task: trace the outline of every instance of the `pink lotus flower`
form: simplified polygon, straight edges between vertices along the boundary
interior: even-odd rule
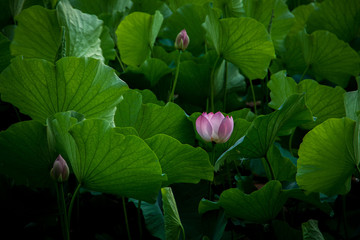
[[[69,168],[66,162],[60,154],[56,159],[50,172],[50,176],[56,181],[60,182],[64,182],[68,180],[69,174]]]
[[[204,112],[202,115],[197,118],[196,123],[196,127],[197,131],[203,140],[207,142],[211,142],[213,141],[217,143],[224,143],[228,141],[232,133],[234,124],[233,118],[228,116],[224,117],[224,116],[221,112],[213,113],[212,112],[208,114]]]
[[[188,46],[190,41],[189,36],[188,37],[187,33],[185,29],[183,29],[177,36],[175,41],[175,45],[174,43],[176,49],[184,51]]]

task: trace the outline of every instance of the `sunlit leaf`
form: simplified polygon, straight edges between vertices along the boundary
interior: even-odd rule
[[[240,72],[252,80],[258,78],[264,78],[271,59],[275,57],[275,54],[273,44],[264,26],[257,21],[251,18],[226,18],[219,21],[214,14],[211,14],[206,17],[205,23],[203,25],[206,31],[207,37],[211,42],[218,54],[220,56],[237,66],[240,70]]]
[[[340,118],[345,116],[344,99],[344,89],[337,87],[334,88],[326,85],[322,85],[313,80],[304,80],[297,84],[293,78],[287,77],[285,70],[272,75],[268,85],[271,91],[270,95],[271,97],[271,101],[268,105],[274,109],[277,109],[285,102],[286,98],[295,93],[305,93],[305,100],[306,104],[311,111],[316,120],[315,122],[301,126],[310,129],[330,118]]]
[[[117,41],[117,45],[119,49],[122,61],[126,64],[136,66],[142,64],[145,60],[149,59],[154,43],[163,21],[163,17],[159,11],[157,11],[153,16],[149,14],[141,12],[135,12],[125,17],[125,19],[121,22],[116,31]]]
[[[71,126],[83,120],[83,116],[75,112],[67,111],[69,112],[65,112],[57,113],[46,120],[47,130],[47,138],[49,147],[49,151],[50,151],[54,159],[60,154],[61,154],[63,158],[67,160],[76,158],[77,151],[76,146],[74,140],[68,132]]]
[[[154,202],[161,186],[162,181],[167,179],[162,174],[160,165],[156,156],[143,140],[138,137],[132,135],[126,136],[116,133],[110,126],[108,121],[95,119],[93,120],[85,120],[71,127],[70,132],[76,143],[78,150],[78,155],[76,159],[70,159],[75,175],[82,186],[90,190],[114,194],[126,197],[130,197],[151,202]]]
[[[102,53],[100,37],[102,33],[102,21],[97,18],[96,16],[83,13],[79,10],[73,8],[68,1],[61,0],[57,6],[57,18],[60,26],[63,26],[65,31],[65,49],[66,56],[86,57],[90,57],[102,60],[104,60]]]
[[[0,90],[2,99],[18,107],[22,113],[27,114],[35,120],[43,122],[49,117],[58,112],[62,112],[73,110],[82,114],[87,118],[102,118],[112,121],[115,111],[115,107],[121,100],[121,95],[125,88],[126,84],[116,76],[115,71],[101,62],[101,61],[89,58],[63,58],[58,61],[55,66],[51,63],[40,59],[23,59],[19,57],[12,61],[9,67],[4,70],[0,76]]]
[[[291,28],[295,21],[294,16],[288,9],[286,3],[282,0],[263,0],[257,1],[245,0],[244,3],[245,16],[254,18],[263,24],[270,32],[272,40],[274,44],[275,49],[279,51],[284,51],[284,40],[287,34]]]
[[[142,98],[141,94],[133,90],[129,90],[124,95],[124,100],[119,104],[118,104],[115,116],[115,125],[118,127],[125,127],[132,126],[137,130],[141,138],[146,139],[158,134],[163,133],[175,138],[181,142],[191,144],[193,141],[194,134],[192,124],[187,118],[184,111],[177,105],[173,103],[168,103],[163,107],[153,103],[142,104]]]
[[[168,180],[162,184],[167,187],[173,183],[198,183],[202,179],[212,181],[213,179],[213,167],[210,163],[208,154],[201,148],[195,148],[189,145],[183,144],[171,137],[164,134],[159,134],[145,140],[145,141],[155,153],[159,159],[162,170],[167,176]]]
[[[345,194],[350,190],[351,176],[359,161],[355,159],[353,142],[355,125],[355,121],[345,118],[340,119],[330,119],[319,125],[309,132],[304,138],[299,148],[298,171],[296,181],[301,188],[311,192],[321,192],[328,195]]]
[[[17,17],[19,24],[15,31],[14,40],[11,45],[11,51],[13,55],[22,55],[28,58],[39,58],[54,62],[59,58],[58,53],[59,51],[63,52],[64,56],[89,57],[104,60],[103,49],[106,58],[113,59],[113,45],[109,44],[109,32],[103,29],[103,22],[93,15],[83,13],[79,10],[72,8],[68,1],[62,0],[57,6],[57,10],[49,10],[39,6],[33,6],[21,12]],[[64,43],[61,41],[64,35]]]

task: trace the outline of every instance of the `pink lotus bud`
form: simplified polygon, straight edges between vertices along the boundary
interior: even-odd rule
[[[184,28],[177,36],[175,42],[175,47],[176,49],[184,51],[188,46],[190,41],[189,36],[188,36],[186,31]]]
[[[66,162],[62,157],[60,154],[56,159],[50,172],[50,176],[56,181],[60,182],[64,182],[68,180],[69,174],[69,168]]]
[[[212,112],[208,114],[204,112],[202,115],[197,118],[196,123],[196,127],[197,131],[201,137],[204,141],[209,142],[213,141],[217,143],[224,143],[229,140],[233,130],[234,123],[233,118],[228,116],[226,118],[221,112],[213,113]]]

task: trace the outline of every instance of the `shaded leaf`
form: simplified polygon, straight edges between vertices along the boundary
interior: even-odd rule
[[[346,42],[349,42],[357,36],[360,36],[359,27],[360,29],[360,2],[357,0],[326,0],[319,4],[317,9],[309,16],[307,23],[307,29],[309,33],[311,33],[317,30],[327,30],[333,33],[340,39]]]
[[[34,187],[49,187],[54,182],[50,177],[50,169],[55,158],[52,158],[48,148],[46,130],[44,126],[38,122],[34,121],[25,121],[14,124],[4,131],[0,132],[0,154],[1,158],[0,163],[0,172],[3,174],[13,178],[17,184],[25,184]]]
[[[170,187],[164,187],[166,188],[161,188],[162,197],[164,214],[165,226],[165,231],[166,239],[173,240],[178,240],[182,231],[183,235],[184,234],[182,225],[177,208],[174,196]]]
[[[199,55],[203,52],[205,40],[205,34],[204,30],[201,25],[204,21],[207,13],[206,8],[200,5],[190,4],[186,4],[176,9],[176,10],[165,22],[165,26],[164,31],[161,35],[161,37],[170,39],[174,42],[180,30],[186,29],[188,35],[190,40],[187,50],[191,52],[195,55]]]
[[[251,193],[252,194],[246,194],[237,188],[233,188],[226,190],[221,193],[219,201],[216,203],[212,203],[216,205],[211,207],[211,202],[207,203],[208,207],[204,208],[204,204],[201,208],[202,211],[207,211],[212,209],[216,209],[216,206],[220,207],[224,209],[226,214],[230,216],[240,218],[249,221],[257,223],[265,223],[274,218],[275,218],[282,208],[288,198],[282,194],[281,185],[280,181],[271,181],[266,184],[260,189]]]
[[[127,71],[138,74],[143,74],[148,81],[150,82],[150,86],[152,87],[156,85],[163,76],[172,72],[172,69],[169,68],[166,64],[166,63],[159,59],[153,58],[152,58],[145,60],[139,67],[135,66],[130,66],[125,70]]]
[[[272,145],[266,155],[267,155],[268,160],[270,163],[273,170],[274,176],[276,180],[281,181],[288,181],[290,182],[295,181],[296,171],[296,166],[292,163],[290,159],[285,157],[281,155],[280,151],[276,146]],[[263,165],[267,174],[267,176],[271,176],[270,171],[267,164],[263,164]]]
[[[33,6],[21,12],[16,19],[18,23],[13,40],[11,44],[11,53],[16,56],[21,55],[30,58],[39,58],[54,62],[61,43],[61,29],[58,23],[56,10],[49,10],[39,6]]]
[[[10,49],[10,42],[1,32],[0,35],[0,74],[10,63],[11,58]]]
[[[303,223],[302,224],[303,240],[325,240],[325,239],[320,231],[318,227],[318,221],[316,220],[311,219],[307,222]]]

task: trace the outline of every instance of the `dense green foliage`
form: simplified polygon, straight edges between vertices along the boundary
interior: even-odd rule
[[[3,235],[11,234],[14,238],[61,239],[112,239],[323,239],[360,239],[359,213],[360,187],[360,114],[360,0],[325,0],[321,1],[299,0],[86,0],[5,0],[0,3],[0,110],[2,118],[0,134],[0,210],[6,220]],[[202,112],[220,112],[232,117],[235,129],[227,143],[206,143],[197,132],[195,122]],[[60,153],[70,167],[70,179],[58,185],[50,177],[50,169]],[[174,42],[179,32],[185,28],[191,42],[185,51],[174,49]]]

